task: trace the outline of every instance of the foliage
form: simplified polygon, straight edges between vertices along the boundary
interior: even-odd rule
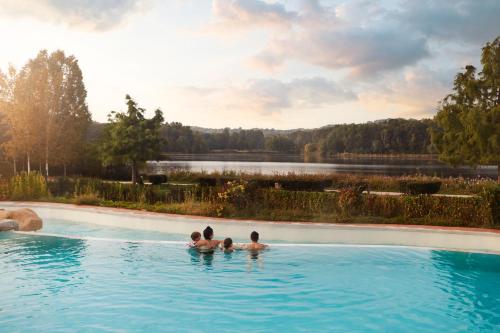
[[[160,185],[167,182],[167,176],[162,174],[155,174],[153,175],[148,175],[147,177],[149,182],[153,185]]]
[[[498,228],[500,225],[500,185],[490,187],[484,189],[481,196],[487,200],[491,203],[490,207],[491,211],[491,214],[493,218],[494,223]]]
[[[98,205],[100,201],[99,197],[94,193],[87,193],[89,194],[84,194],[78,195],[75,197],[73,202],[78,205]]]
[[[432,120],[396,119],[386,120],[361,124],[346,124],[329,126],[311,130],[266,131],[255,129],[249,130],[237,129],[231,130],[227,128],[221,131],[215,130],[211,131],[191,128],[178,123],[166,124],[162,129],[162,136],[166,142],[163,148],[163,152],[192,153],[204,153],[216,150],[266,150],[284,153],[295,153],[320,154],[327,156],[343,152],[382,154],[398,153],[417,154],[427,153],[430,142],[428,130],[434,126]]]
[[[113,182],[92,178],[75,178],[77,179],[59,177],[47,183],[51,194],[56,197],[65,197],[70,198],[88,195],[94,195],[103,200],[146,203],[148,204],[182,202],[186,200],[193,200],[196,198],[207,200],[214,194],[207,195],[207,192],[201,191],[195,186],[177,186],[173,185],[165,186],[136,185],[129,183]]]
[[[331,185],[333,181],[326,179],[315,179],[315,176],[310,177],[305,175],[303,176],[288,177],[265,175],[242,175],[238,176],[237,174],[213,174],[210,176],[206,175],[202,177],[197,178],[198,183],[202,186],[209,186],[213,187],[223,185],[227,182],[231,181],[242,180],[249,182],[249,186],[256,188],[274,188],[276,187],[292,191],[322,191]]]
[[[351,190],[345,190],[340,193],[302,192],[295,192],[268,190],[261,190],[259,199],[253,201],[261,203],[257,211],[276,210],[280,211],[297,210],[305,215],[314,216],[325,214],[332,216],[386,218],[399,218],[398,223],[425,224],[483,227],[494,227],[499,225],[500,221],[492,213],[492,206],[494,202],[489,198],[484,196],[468,197],[403,196],[362,195]]]
[[[480,194],[486,188],[497,185],[493,180],[485,178],[474,178],[470,179],[462,178],[443,178],[419,175],[411,176],[403,176],[397,177],[393,176],[373,175],[343,174],[310,174],[306,175],[293,173],[269,175],[259,174],[231,172],[214,172],[212,173],[200,172],[173,171],[168,174],[170,181],[186,183],[198,183],[203,186],[219,186],[230,180],[244,179],[249,182],[250,186],[262,188],[274,188],[276,182],[281,183],[299,181],[305,185],[309,183],[328,185],[330,189],[354,189],[358,188],[361,192],[365,190],[389,192],[400,192],[400,182],[441,182],[442,184],[439,193],[448,194]],[[302,190],[312,190],[303,185]]]
[[[10,198],[14,200],[34,200],[48,197],[49,194],[45,180],[45,179],[40,173],[36,172],[32,172],[28,173],[22,172],[12,178],[10,184]]]
[[[493,186],[483,187],[482,192],[477,195],[468,197],[454,197],[419,195],[385,195],[363,194],[353,188],[346,188],[339,192],[322,192],[292,191],[253,187],[245,180],[231,181],[220,187],[211,187],[168,185],[153,186],[114,182],[88,178],[66,178],[54,179],[48,183],[50,194],[46,190],[35,190],[36,194],[25,192],[44,187],[44,178],[32,172],[31,179],[18,177],[18,187],[23,189],[13,193],[14,181],[9,187],[7,198],[27,199],[29,197],[36,199],[47,198],[61,202],[71,202],[79,204],[145,209],[152,211],[238,218],[257,218],[273,220],[318,221],[328,222],[389,223],[418,224],[496,228],[500,227],[500,188]],[[0,185],[0,193],[5,192]]]
[[[428,120],[400,119],[388,119],[388,120],[359,124],[337,125],[317,130],[315,134],[320,145],[320,149],[323,155],[327,156],[338,153],[350,152],[351,153],[371,153],[379,154],[396,153],[419,154],[428,152],[429,138],[427,131],[432,127],[432,122]]]
[[[63,51],[59,50],[50,54],[45,50],[41,50],[34,59],[30,59],[24,67],[18,71],[10,68],[8,78],[3,80],[5,87],[0,95],[1,103],[5,112],[5,120],[7,125],[8,137],[2,146],[16,168],[16,162],[25,160],[28,172],[33,162],[45,165],[45,175],[49,176],[49,164],[66,166],[78,160],[84,144],[84,138],[90,119],[90,115],[86,102],[86,92],[81,71],[75,56],[66,56]]]
[[[194,132],[189,126],[184,126],[180,123],[176,122],[166,123],[161,129],[161,135],[164,140],[162,150],[164,152],[189,153],[202,153],[210,151],[207,142],[203,138],[202,134],[198,132]]]
[[[297,179],[289,180],[285,179],[281,179],[275,181],[282,189],[292,191],[322,191],[328,187],[332,185],[332,181],[326,180],[317,180]]]
[[[217,208],[217,215],[222,216],[225,210],[226,210],[231,206],[237,209],[241,209],[247,206],[248,202],[248,183],[243,180],[237,180],[235,181],[229,181],[225,183],[220,192],[217,193],[217,197],[219,205]]]
[[[104,131],[101,146],[101,156],[103,163],[108,165],[116,162],[130,165],[132,172],[132,182],[136,184],[138,173],[138,166],[148,160],[158,158],[163,140],[160,138],[160,131],[163,120],[163,116],[161,110],[157,109],[153,118],[149,119],[145,118],[145,109],[137,107],[137,103],[128,95],[126,97],[126,103],[128,107],[127,112],[121,113],[112,112],[109,116],[109,122]]]
[[[475,66],[466,66],[465,71],[456,75],[453,88],[454,92],[445,97],[441,107],[434,119],[438,127],[431,132],[433,144],[442,160],[453,165],[464,164],[475,166],[479,164],[500,164],[500,36],[483,47],[481,59],[482,69],[477,75]]]
[[[287,153],[293,153],[296,149],[296,147],[294,143],[291,139],[286,136],[280,135],[276,136],[272,136],[267,138],[266,141],[266,149],[273,151]]]
[[[360,192],[353,189],[345,189],[340,191],[338,198],[338,205],[342,214],[347,216],[352,215],[358,213],[359,208],[362,204],[362,196]]]
[[[423,194],[435,194],[439,192],[442,183],[439,181],[400,181],[400,190],[402,193],[414,195]]]

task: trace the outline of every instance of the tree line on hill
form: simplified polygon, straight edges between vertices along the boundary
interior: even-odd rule
[[[166,123],[161,127],[160,135],[163,140],[161,153],[183,153],[188,154],[207,153],[217,151],[249,151],[272,152],[296,154],[318,152],[325,156],[329,156],[337,153],[398,154],[421,154],[430,153],[430,137],[429,130],[435,125],[431,119],[418,120],[410,119],[388,119],[380,121],[361,124],[349,124],[335,125],[317,129],[287,131],[283,134],[266,134],[260,129],[233,129],[225,128],[217,132],[201,132],[199,128],[193,129],[178,122]],[[106,124],[92,123],[90,138],[97,139]]]
[[[164,123],[162,110],[156,110],[152,118],[145,118],[145,112],[130,96],[126,96],[127,112],[110,112],[107,124],[93,123],[87,105],[82,73],[75,56],[66,56],[63,51],[48,52],[43,50],[19,70],[10,67],[6,74],[0,71],[0,161],[9,161],[14,173],[20,170],[30,171],[36,168],[48,178],[53,167],[57,173],[66,173],[68,166],[73,174],[102,175],[102,170],[122,166],[130,167],[133,181],[137,179],[137,169],[145,160],[160,159],[162,153],[203,153],[232,150],[314,154],[329,156],[340,153],[389,154],[421,154],[436,152],[442,160],[453,165],[500,164],[500,36],[483,46],[481,59],[482,71],[470,66],[456,75],[452,93],[444,98],[433,120],[391,119],[361,124],[348,124],[328,126],[316,129],[287,131],[252,129],[195,130],[176,122]]]

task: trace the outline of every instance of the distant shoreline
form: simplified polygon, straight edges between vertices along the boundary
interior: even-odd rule
[[[438,156],[435,154],[411,154],[391,153],[383,154],[361,153],[337,153],[326,157],[315,154],[308,154],[286,153],[274,151],[260,150],[215,150],[205,153],[190,153],[168,152],[162,153],[162,157],[166,158],[170,157],[193,156],[205,156],[210,155],[215,156],[231,154],[240,155],[257,155],[261,154],[266,155],[287,156],[302,157],[308,156],[326,160],[338,158],[343,159],[348,159],[353,158],[358,159],[391,159],[414,160],[433,160],[438,161]]]

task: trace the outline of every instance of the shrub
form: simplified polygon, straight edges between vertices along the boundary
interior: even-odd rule
[[[356,189],[346,189],[341,191],[338,200],[338,204],[342,214],[346,216],[354,215],[358,213],[362,204],[362,197],[361,193]]]
[[[290,191],[269,189],[257,191],[256,196],[252,201],[266,209],[279,210],[286,210],[290,211],[299,210],[308,213],[336,213],[340,212],[338,204],[338,196],[336,193],[318,192]]]
[[[328,180],[277,180],[276,182],[280,184],[283,189],[290,191],[316,191],[320,192],[325,190],[324,189],[330,186],[332,182]]]
[[[165,175],[160,174],[156,174],[154,175],[148,175],[148,181],[153,185],[160,185],[167,182],[167,176]]]
[[[74,192],[74,188],[75,184],[74,180],[68,177],[56,177],[48,182],[47,185],[49,191],[52,195],[61,197],[65,197],[72,196]]]
[[[233,206],[234,208],[241,209],[247,206],[248,202],[248,195],[247,191],[248,187],[248,183],[243,180],[236,181],[229,181],[223,186],[221,191],[217,193],[219,204],[217,208],[217,215],[222,216],[225,210],[231,207],[227,206]]]
[[[214,177],[199,177],[197,180],[200,186],[207,187],[215,187],[217,184],[217,179]]]
[[[14,200],[27,200],[40,199],[49,195],[46,182],[44,177],[40,173],[36,172],[23,172],[11,178],[10,187],[10,198]]]
[[[79,195],[74,198],[74,203],[78,205],[98,205],[100,201],[99,197],[94,193],[88,193],[90,194],[85,194]]]
[[[421,181],[400,181],[400,190],[402,193],[414,195],[425,194],[434,194],[439,192],[442,183],[439,181],[431,181],[427,182]]]
[[[491,211],[492,218],[492,222],[494,226],[500,226],[500,185],[496,185],[488,188],[485,188],[481,196],[491,203],[490,207]]]

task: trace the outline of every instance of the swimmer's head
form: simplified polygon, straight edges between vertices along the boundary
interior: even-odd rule
[[[211,240],[213,236],[214,232],[212,228],[209,226],[207,226],[203,232],[203,235],[206,240]]]
[[[200,240],[201,238],[201,233],[197,231],[196,231],[192,233],[191,236],[192,241],[196,241],[195,242]]]
[[[258,242],[259,238],[259,233],[255,231],[253,231],[250,236],[251,240],[254,242]]]
[[[223,243],[224,249],[230,249],[233,244],[233,242],[231,238],[226,238]]]

